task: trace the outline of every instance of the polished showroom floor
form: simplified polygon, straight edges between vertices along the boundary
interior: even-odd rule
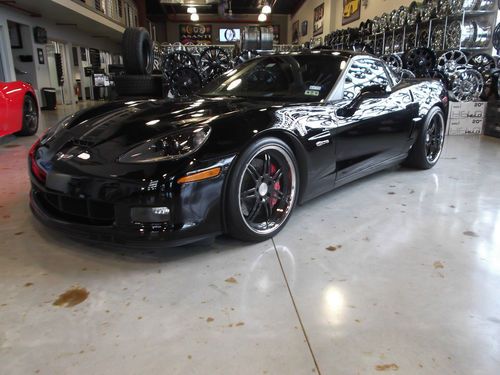
[[[442,157],[436,168],[425,172],[400,168],[378,174],[349,185],[297,208],[285,229],[272,241],[248,245],[222,236],[212,245],[140,251],[114,247],[93,247],[65,238],[63,233],[50,232],[32,218],[28,205],[27,151],[35,137],[19,138],[11,136],[0,141],[0,374],[206,374],[375,374],[383,372],[406,374],[500,374],[500,140],[487,137],[448,137]],[[43,114],[42,128],[48,127],[72,107]]]

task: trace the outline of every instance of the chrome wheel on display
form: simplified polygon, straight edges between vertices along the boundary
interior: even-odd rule
[[[381,59],[386,62],[387,65],[397,74],[399,74],[403,68],[403,63],[401,57],[397,54],[387,54],[389,55],[385,55],[381,56]]]
[[[477,36],[477,26],[476,22],[472,21],[466,21],[461,27],[461,29],[460,46],[465,47],[471,47],[473,46]]]
[[[403,52],[403,35],[399,32],[395,34],[394,38],[393,51],[394,53],[398,53]]]
[[[458,68],[462,68],[466,66],[468,61],[466,55],[462,51],[458,50],[452,50],[443,54],[438,58],[437,63],[437,68],[442,71],[446,74],[449,75],[455,72]]]
[[[477,3],[482,0],[463,0],[462,5],[462,10],[466,11],[470,11],[475,10],[476,6],[480,4]]]
[[[449,26],[448,26],[446,38],[446,47],[451,49],[452,48],[458,48],[460,47],[461,35],[461,22],[457,20],[452,22],[451,22]]]
[[[434,50],[439,51],[443,50],[444,40],[445,38],[444,27],[442,24],[438,24],[433,28],[431,38],[431,46]]]
[[[407,21],[408,11],[406,7],[402,6],[398,9],[398,16],[397,27],[402,28],[406,25]]]
[[[390,19],[388,14],[384,12],[380,18],[380,31],[383,32],[387,31],[389,28]]]
[[[494,59],[491,55],[484,53],[480,53],[475,55],[474,55],[469,58],[468,63],[470,65],[479,72],[484,75],[489,74],[496,68],[496,63]]]
[[[292,160],[286,151],[275,145],[270,145],[262,148],[254,155],[246,166],[239,182],[239,205],[241,217],[248,228],[257,235],[265,235],[276,231],[285,222],[293,207],[297,190],[297,180],[296,169]]]
[[[398,28],[399,22],[399,14],[398,10],[393,10],[389,15],[389,25],[390,25],[389,29],[392,30]]]
[[[457,15],[461,13],[462,13],[463,4],[464,0],[450,0],[450,14],[453,15]]]
[[[228,54],[222,49],[218,47],[209,47],[202,52],[200,56],[200,68],[202,77],[208,81],[210,81],[217,77],[221,75],[232,67],[232,63],[230,58]]]
[[[380,24],[380,18],[381,17],[377,16],[373,18],[372,25],[372,29],[373,33],[377,33],[381,31]]]
[[[452,0],[438,0],[437,16],[440,18],[444,18],[449,15],[451,14],[452,3]]]
[[[484,11],[489,11],[494,9],[496,1],[494,0],[480,0],[479,3],[479,7],[478,5],[477,10]],[[500,4],[498,4],[499,6],[500,9]]]
[[[434,68],[436,62],[436,58],[435,54],[432,50],[428,48],[423,48],[421,47],[410,50],[406,52],[403,59],[405,68],[410,70],[418,77],[424,77],[428,76],[429,71]]]
[[[488,25],[484,23],[480,23],[473,21],[475,25],[476,33],[474,42],[474,46],[477,47],[484,47],[488,46],[491,38],[492,30],[493,29],[491,25]]]
[[[418,46],[421,47],[427,47],[429,43],[429,33],[427,29],[422,29],[419,31],[418,38]]]
[[[444,118],[441,112],[437,112],[432,118],[427,128],[425,135],[425,148],[427,161],[431,164],[434,164],[438,160],[441,153],[444,140],[445,123]]]
[[[403,79],[411,79],[416,78],[415,74],[411,71],[406,69],[402,69],[400,73],[400,78]]]
[[[437,69],[434,69],[429,72],[429,76],[430,78],[440,80],[448,89],[449,85],[449,81],[447,76],[442,71]]]
[[[393,47],[393,39],[392,35],[390,35],[386,37],[384,47],[384,54],[388,54],[392,53]]]
[[[421,17],[421,22],[429,22],[432,18],[436,17],[437,11],[437,0],[425,0],[422,4]]]
[[[407,51],[416,47],[416,37],[414,32],[411,32],[406,35],[405,46],[405,51]]]
[[[500,22],[495,28],[493,34],[492,42],[494,47],[497,51],[498,54],[500,51]]]
[[[414,1],[408,6],[407,13],[406,21],[408,25],[412,26],[419,22],[420,22],[420,8],[418,4]]]
[[[477,100],[480,96],[483,90],[484,85],[484,81],[482,75],[477,71],[473,69],[464,68],[466,69],[458,69],[453,75],[451,81],[451,93],[454,100],[461,101],[472,101]]]

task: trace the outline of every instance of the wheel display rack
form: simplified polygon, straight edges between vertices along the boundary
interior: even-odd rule
[[[363,49],[382,57],[395,71],[400,77],[403,69],[405,76],[410,70],[416,77],[429,77],[441,79],[450,91],[451,98],[458,101],[484,100],[494,92],[498,95],[499,57],[491,55],[494,47],[499,54],[500,46],[500,24],[495,27],[500,3],[494,0],[426,0],[422,3],[414,2],[407,7],[402,7],[361,23],[359,28],[350,28],[335,31],[325,37],[325,44],[334,49]]]

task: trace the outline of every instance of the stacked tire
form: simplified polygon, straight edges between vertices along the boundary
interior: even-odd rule
[[[122,51],[125,74],[116,76],[114,80],[116,91],[119,97],[163,97],[163,82],[162,75],[153,75],[153,43],[148,31],[143,28],[127,28],[124,33],[122,39]]]

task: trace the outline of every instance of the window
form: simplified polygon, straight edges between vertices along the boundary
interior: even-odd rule
[[[344,99],[352,99],[358,94],[363,87],[365,87],[377,84],[387,86],[390,82],[385,69],[383,63],[369,58],[355,59],[350,66],[347,72],[344,84]]]
[[[123,18],[123,10],[122,6],[123,8],[122,0],[117,0],[116,7],[117,5],[117,11],[119,18]]]

